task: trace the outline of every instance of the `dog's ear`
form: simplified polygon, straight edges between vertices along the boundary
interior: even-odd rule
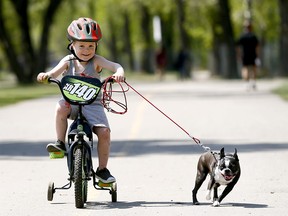
[[[235,148],[234,155],[234,157],[238,162],[239,160],[237,153],[237,149]]]
[[[224,146],[220,151],[220,159],[221,159],[225,157]]]

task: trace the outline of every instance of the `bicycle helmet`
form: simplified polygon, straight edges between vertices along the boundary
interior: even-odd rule
[[[67,36],[70,41],[77,41],[98,42],[102,37],[102,35],[100,27],[97,22],[93,20],[90,18],[83,18],[83,17],[76,20],[73,20],[71,24],[68,26],[67,31]]]

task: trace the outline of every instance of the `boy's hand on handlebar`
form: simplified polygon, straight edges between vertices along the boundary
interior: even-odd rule
[[[48,78],[50,77],[47,73],[41,72],[43,73],[39,73],[37,77],[37,81],[43,83],[48,83]]]
[[[118,82],[124,82],[125,80],[125,78],[124,73],[121,73],[117,72],[115,73],[114,73],[112,77]]]

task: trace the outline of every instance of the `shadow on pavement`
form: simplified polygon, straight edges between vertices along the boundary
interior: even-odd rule
[[[119,202],[112,203],[114,202],[87,202],[86,209],[112,209],[110,208],[119,209],[128,209],[138,207],[144,207],[146,208],[151,207],[155,208],[156,207],[169,207],[169,206],[173,207],[177,206],[181,207],[186,206],[192,206],[192,202],[176,202],[170,201],[172,202],[166,201],[168,202],[160,201],[154,201],[156,202],[150,201],[135,201],[131,202],[119,201]]]
[[[178,207],[189,206],[193,206],[196,208],[203,206],[208,207],[206,206],[211,206],[211,203],[204,203],[199,206],[195,206],[190,202],[178,202],[170,201],[172,202],[157,201],[153,202],[153,201],[146,202],[148,201],[141,201],[127,202],[121,201],[116,203],[108,202],[88,202],[86,206],[86,209],[103,209],[107,208],[112,209],[110,208],[121,209],[126,209],[138,207],[143,207],[147,208],[151,207],[155,208],[160,207],[175,207],[180,206]],[[237,207],[254,209],[257,208],[266,208],[269,206],[265,204],[247,203],[224,203],[219,207],[216,208],[229,207],[233,207],[233,208]]]
[[[192,141],[182,140],[131,140],[127,141],[123,140],[124,141],[113,141],[111,147],[111,157],[134,157],[139,155],[160,154],[169,154],[173,155],[182,154],[200,154],[205,151],[199,146]],[[0,144],[0,157],[8,158],[6,157],[44,157],[49,155],[46,151],[46,146],[49,141],[45,142],[32,142],[10,141],[6,142],[2,141]],[[222,142],[221,140],[215,140],[211,141],[205,141],[205,145],[210,147],[214,151],[220,151],[221,148],[224,147],[226,152],[233,152],[236,147],[239,153],[244,152],[256,152],[275,151],[288,150],[288,143],[241,143],[237,142],[237,144],[233,143]],[[97,150],[93,150],[93,156],[96,156],[96,151]],[[95,144],[94,147],[96,149]]]

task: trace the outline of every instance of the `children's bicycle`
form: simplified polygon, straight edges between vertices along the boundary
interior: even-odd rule
[[[52,78],[48,78],[48,82],[57,84],[65,100],[71,104],[79,106],[77,117],[70,126],[68,132],[68,149],[66,155],[69,174],[68,183],[61,187],[55,187],[53,182],[49,182],[47,197],[48,201],[52,201],[54,193],[58,190],[70,189],[74,182],[75,204],[76,208],[83,208],[85,203],[87,202],[88,187],[88,183],[92,178],[94,188],[98,190],[106,190],[110,192],[112,202],[117,202],[117,182],[109,183],[104,183],[96,179],[96,175],[92,165],[92,159],[93,137],[93,133],[86,119],[82,112],[83,105],[88,105],[94,102],[101,90],[101,88],[104,83],[113,82],[112,78],[107,79],[103,82],[95,78],[75,76],[64,76],[61,81]],[[58,158],[56,153],[50,155],[50,157]]]

